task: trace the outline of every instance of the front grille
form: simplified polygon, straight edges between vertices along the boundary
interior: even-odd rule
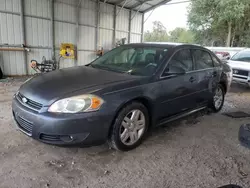
[[[247,80],[247,78],[245,77],[233,75],[234,78],[242,79]]]
[[[40,110],[41,109],[43,105],[27,98],[19,92],[18,92],[16,96],[20,103],[21,103],[31,108],[36,110]],[[27,101],[24,103],[22,99],[25,98]]]
[[[249,72],[244,70],[234,69],[233,70],[233,74],[237,75],[248,76]]]
[[[61,141],[60,138],[60,136],[58,135],[51,135],[43,134],[44,133],[40,134],[40,139],[46,141]]]
[[[26,133],[30,135],[31,135],[32,131],[33,123],[29,122],[29,121],[17,115],[15,115],[15,118],[17,122],[20,129]]]

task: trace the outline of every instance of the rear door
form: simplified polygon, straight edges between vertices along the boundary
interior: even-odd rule
[[[220,78],[220,73],[218,69],[219,67],[214,66],[214,63],[211,54],[207,51],[199,49],[193,49],[192,51],[194,62],[194,71],[196,79],[196,94],[195,96],[197,105],[198,104],[203,104],[207,103],[207,101],[212,99],[214,89],[215,89],[217,85]]]

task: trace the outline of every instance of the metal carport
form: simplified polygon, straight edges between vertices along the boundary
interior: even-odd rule
[[[5,75],[19,75],[34,74],[33,70],[29,66],[29,62],[33,59],[41,60],[43,56],[50,60],[54,55],[58,58],[60,43],[70,43],[74,44],[77,50],[77,60],[69,59],[63,59],[60,63],[61,68],[69,67],[88,63],[96,57],[96,51],[102,46],[105,50],[109,50],[113,48],[117,39],[126,38],[128,43],[141,42],[143,37],[143,31],[144,13],[153,9],[170,1],[171,0],[102,0],[104,1],[96,0],[0,0],[0,60],[3,71]],[[29,53],[26,49],[30,49]]]

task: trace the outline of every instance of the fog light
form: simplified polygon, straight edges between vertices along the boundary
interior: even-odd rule
[[[74,137],[70,135],[66,135],[68,136],[60,136],[60,139],[65,142],[72,142],[74,139]]]

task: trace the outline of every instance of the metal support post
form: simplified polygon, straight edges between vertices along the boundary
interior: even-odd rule
[[[24,0],[20,0],[20,15],[21,31],[21,35],[22,41],[24,48],[26,45],[26,33],[25,26],[24,11]],[[29,63],[27,61],[27,52],[25,51],[23,52],[24,56],[24,60],[25,74],[28,75],[29,65]]]
[[[116,45],[116,18],[117,20],[116,14],[117,10],[117,6],[115,4],[114,9],[114,18],[113,25],[114,29],[113,34],[113,47],[117,46]]]
[[[55,59],[55,41],[54,26],[54,0],[50,0],[50,14],[51,12],[50,16],[50,20],[51,34],[50,32],[51,36],[51,49],[52,47],[51,54],[51,59]]]

